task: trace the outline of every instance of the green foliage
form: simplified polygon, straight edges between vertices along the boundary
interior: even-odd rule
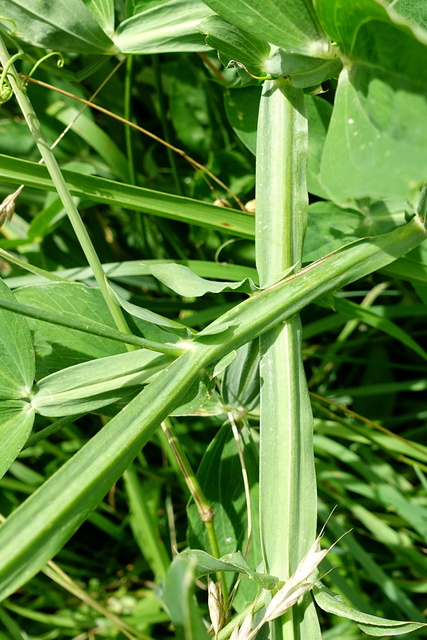
[[[424,607],[427,529],[425,418],[425,322],[427,296],[426,199],[427,45],[424,3],[407,1],[277,0],[247,2],[218,0],[70,0],[52,3],[10,0],[1,11],[0,92],[5,98],[0,124],[0,190],[2,194],[0,252],[0,512],[7,518],[0,528],[0,638],[102,637],[135,639],[306,640],[425,634]],[[46,50],[66,53],[62,70],[43,58]],[[316,539],[316,518],[327,525]],[[72,129],[56,142],[66,124]]]

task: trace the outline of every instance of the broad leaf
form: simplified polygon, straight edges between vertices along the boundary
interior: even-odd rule
[[[199,22],[208,16],[212,12],[199,0],[169,0],[150,7],[122,22],[119,26],[114,37],[115,44],[122,53],[138,54],[195,51],[202,51],[210,49],[204,43],[204,38],[196,29]]]
[[[17,398],[27,398],[32,387],[35,372],[35,355],[29,327],[26,319],[8,311],[0,308],[0,398],[8,399]],[[0,296],[15,301],[15,297],[0,278]]]
[[[270,47],[268,43],[246,32],[218,16],[210,16],[198,25],[198,29],[201,33],[206,35],[206,43],[219,52],[220,58],[225,66],[232,60],[243,65],[250,74],[258,76],[265,76],[264,66],[264,62],[268,59],[270,51]]]
[[[316,6],[325,28],[339,46],[346,66],[341,74],[331,124],[327,138],[321,168],[321,180],[330,197],[339,203],[346,204],[351,198],[405,196],[422,184],[426,177],[427,151],[427,131],[425,124],[427,117],[427,38],[419,29],[414,30],[399,21],[399,15],[374,0],[349,3],[344,0],[317,0]]]
[[[266,574],[256,572],[251,569],[246,560],[240,552],[231,553],[218,559],[201,550],[191,550],[186,551],[181,555],[191,560],[195,559],[197,563],[195,570],[196,578],[223,571],[230,572],[244,573],[263,589],[273,590],[279,581],[277,577]]]
[[[0,308],[0,448],[1,452],[0,461],[0,477],[2,477],[16,457],[30,434],[34,420],[34,412],[28,400],[35,375],[35,355],[29,327],[25,318]],[[16,299],[0,278],[0,291],[1,297],[12,300]]]
[[[111,37],[114,32],[114,0],[83,0],[83,2],[106,34]]]
[[[227,408],[236,413],[241,414],[243,410],[252,411],[259,406],[259,390],[260,386],[259,367],[259,341],[253,341],[246,344],[237,351],[236,357],[226,370],[223,377],[221,391],[223,401]]]
[[[237,448],[229,424],[225,424],[207,448],[197,475],[203,491],[215,514],[214,526],[221,556],[227,556],[241,550],[244,554],[248,534],[247,511],[241,466]],[[258,532],[258,448],[256,442],[257,434],[245,427],[241,431],[241,442],[251,496],[252,538],[249,549],[249,553],[246,557],[248,564],[253,567],[258,567],[261,561],[261,556]],[[191,547],[211,551],[205,529],[194,503],[188,504],[189,530],[189,543]],[[243,583],[242,588],[253,598],[257,591],[255,583],[251,580]],[[230,477],[235,480],[230,484]]]
[[[413,21],[414,23],[427,30],[427,6],[424,0],[393,0],[389,6],[391,7],[401,15]]]
[[[257,124],[258,118],[259,105],[261,94],[261,87],[256,87],[252,86],[238,89],[228,89],[225,93],[225,106],[228,119],[230,123],[237,135],[246,147],[255,155],[256,151]]]
[[[15,459],[30,435],[34,420],[34,411],[28,401],[22,400],[0,400],[0,448],[1,452],[0,461],[0,478],[3,476]]]
[[[115,53],[117,49],[90,12],[82,0],[57,0],[48,3],[43,0],[8,0],[7,5],[1,13],[16,23],[19,37],[32,45],[54,50],[88,54]],[[6,29],[10,29],[10,23],[5,22]]]
[[[37,378],[43,377],[61,369],[89,360],[125,352],[125,345],[78,331],[51,324],[47,332],[45,322],[32,319],[27,320],[32,331],[36,350]],[[50,282],[50,283],[31,286],[18,289],[15,293],[17,301],[45,310],[49,310],[62,315],[81,320],[86,319],[111,328],[116,328],[101,293],[98,289],[88,287],[79,283]]]
[[[313,7],[311,0],[253,0],[249,3],[244,0],[234,0],[230,2],[226,0],[205,0],[207,4],[217,13],[226,20],[245,30],[261,39],[265,39],[287,51],[315,57],[327,55],[329,48],[329,43],[320,26]]]

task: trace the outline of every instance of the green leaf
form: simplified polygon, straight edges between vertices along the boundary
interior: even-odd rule
[[[401,15],[411,20],[419,26],[427,30],[427,6],[424,0],[393,0],[388,7],[391,7]]]
[[[83,0],[83,2],[106,34],[110,37],[114,34],[114,0]]]
[[[305,101],[308,123],[308,130],[309,148],[307,168],[307,186],[309,193],[326,199],[326,194],[320,182],[319,177],[321,161],[327,133],[333,109],[331,104],[327,101],[317,96],[305,95]]]
[[[122,22],[119,26],[114,37],[115,44],[122,53],[139,54],[196,51],[202,51],[210,49],[204,43],[204,38],[196,29],[199,22],[208,16],[211,12],[201,0],[171,0],[159,3],[146,9]]]
[[[366,634],[376,636],[387,636],[403,634],[419,629],[427,625],[422,623],[399,621],[387,619],[375,616],[358,611],[345,603],[339,595],[335,594],[319,583],[313,589],[313,594],[317,605],[323,610],[329,613],[355,621]]]
[[[427,37],[418,29],[411,29],[408,24],[399,22],[399,16],[374,0],[365,0],[350,4],[342,0],[317,0],[316,6],[325,28],[340,47],[345,66],[340,77],[333,114],[325,147],[321,170],[321,181],[331,198],[342,204],[348,203],[351,198],[405,196],[421,185],[425,178],[424,168],[427,162],[427,131],[425,124],[427,117]]]
[[[36,353],[37,375],[38,379],[64,368],[89,360],[125,352],[125,345],[103,338],[94,336],[52,324],[46,333],[46,323],[38,320],[28,319],[28,323],[32,331]],[[116,328],[100,290],[77,283],[51,282],[49,283],[25,287],[15,292],[16,299],[20,302],[59,314],[66,318],[82,320],[86,319],[113,329]]]
[[[82,0],[57,0],[53,3],[47,3],[43,0],[32,0],[30,4],[25,0],[9,0],[3,13],[16,23],[19,36],[25,41],[35,46],[54,50],[88,54],[115,53],[117,49],[87,8]],[[9,30],[11,24],[5,21],[3,25]]]
[[[91,201],[143,212],[170,219],[193,224],[231,234],[248,238],[253,237],[254,219],[250,214],[215,206],[188,198],[167,194],[107,180],[75,173],[64,170],[63,174],[72,195],[86,196]],[[54,186],[46,168],[36,163],[32,163],[7,156],[0,156],[0,175],[7,181],[16,184],[24,184],[40,189],[55,190]]]
[[[138,350],[104,358],[100,358],[63,369],[40,380],[32,397],[32,405],[41,415],[57,417],[92,411],[121,400],[130,387],[136,389],[148,382],[155,373],[162,370],[171,362],[171,358],[145,350]]]
[[[256,153],[256,146],[257,128],[259,105],[261,94],[261,87],[256,87],[252,86],[238,89],[227,89],[225,93],[225,106],[228,119],[231,125],[239,138],[248,149],[255,155]]]
[[[163,598],[172,621],[177,640],[209,640],[210,637],[207,632],[199,612],[194,595],[194,569],[193,564],[178,554],[173,561],[167,573],[164,587]]]
[[[225,291],[242,291],[250,293],[258,289],[249,278],[239,282],[222,282],[204,279],[199,276],[183,265],[175,263],[153,265],[149,267],[150,271],[154,277],[180,295],[187,297],[197,297],[202,296],[209,292],[214,293],[219,293]]]
[[[226,370],[223,377],[221,389],[221,393],[224,404],[233,410],[240,413],[243,409],[250,411],[259,406],[259,390],[260,386],[259,367],[259,341],[255,340],[246,344],[236,351],[236,357]]]
[[[277,577],[266,574],[256,572],[251,569],[243,555],[239,552],[227,554],[218,559],[201,550],[195,550],[191,549],[180,554],[186,558],[196,559],[195,576],[198,578],[218,572],[222,571],[244,573],[250,577],[254,582],[264,589],[270,590],[275,588],[279,581]]]
[[[29,327],[26,319],[1,308],[0,313],[0,398],[8,399],[28,397],[32,386],[35,373],[35,355]],[[5,298],[14,301],[15,297],[0,278],[0,295]]]
[[[315,13],[311,0],[253,0],[250,4],[244,0],[234,0],[230,2],[226,0],[206,0],[207,4],[222,17],[242,29],[257,37],[270,42],[290,52],[311,56],[327,54],[329,50],[329,44],[321,28]]]
[[[34,420],[34,413],[29,402],[22,400],[0,400],[0,449],[2,453],[0,457],[0,478],[5,474],[21,450],[31,432]]]
[[[170,117],[177,137],[183,144],[185,148],[203,157],[208,157],[217,134],[217,124],[212,117],[212,107],[210,103],[206,76],[201,69],[188,61],[185,65],[178,61],[169,64],[167,68],[171,75],[169,93],[169,99]]]
[[[228,22],[219,16],[210,16],[198,25],[198,30],[202,33],[206,35],[206,43],[219,52],[220,58],[226,66],[231,61],[235,61],[244,65],[251,74],[258,76],[265,75],[264,62],[268,59],[270,51],[269,43],[264,40],[259,39]]]
[[[229,366],[234,360],[236,356],[236,352],[237,351],[233,350],[217,363],[216,364],[212,375],[215,377],[219,375],[225,370],[229,367]]]
[[[208,447],[197,474],[198,480],[209,503],[212,507],[215,515],[214,526],[221,556],[227,556],[245,548],[248,532],[247,511],[241,466],[237,449],[229,424],[224,424]],[[252,537],[248,555],[246,559],[250,566],[258,567],[261,561],[261,554],[258,530],[258,449],[256,445],[257,434],[252,430],[244,426],[241,430],[241,443],[248,480],[251,499]],[[211,551],[204,524],[201,522],[199,514],[194,502],[190,502],[187,508],[189,523],[189,543],[190,547]],[[256,585],[251,581],[247,586],[253,598],[257,592]],[[232,484],[229,478],[233,478]]]

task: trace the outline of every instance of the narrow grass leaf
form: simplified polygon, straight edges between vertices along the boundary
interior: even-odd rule
[[[144,486],[147,484],[147,480],[143,481],[138,475],[134,465],[130,465],[123,475],[125,489],[129,499],[130,515],[130,523],[134,536],[135,540],[139,547],[143,556],[147,561],[154,575],[157,580],[164,580],[170,561],[168,554],[159,533],[158,522],[158,518],[152,511],[148,503],[148,496]]]
[[[90,118],[84,114],[80,114],[79,109],[66,105],[62,102],[56,102],[48,107],[47,114],[53,117],[66,126],[73,122],[72,131],[81,138],[104,160],[114,177],[118,178],[121,182],[129,182],[129,173],[127,159],[118,146],[105,131]]]
[[[194,570],[191,562],[178,555],[174,560],[168,570],[164,587],[163,598],[171,618],[176,636],[177,640],[209,640],[209,636],[201,618],[194,596]]]
[[[83,195],[94,202],[117,206],[191,224],[198,224],[203,227],[247,238],[253,238],[254,218],[249,214],[221,207],[179,196],[172,195],[126,184],[122,184],[101,178],[83,175],[64,170],[63,174],[72,195],[82,196]],[[52,191],[55,189],[46,168],[36,163],[32,163],[7,156],[0,155],[0,177],[15,184],[23,184]]]
[[[375,616],[358,611],[348,605],[336,594],[334,594],[324,586],[319,585],[313,589],[315,600],[318,606],[326,612],[350,619],[358,623],[363,624],[363,630],[369,635],[395,635],[408,633],[417,629],[427,626],[427,624],[420,623],[391,620]]]
[[[337,312],[344,316],[356,319],[389,335],[419,355],[422,359],[427,360],[427,352],[406,332],[390,320],[379,316],[375,311],[375,307],[371,307],[369,310],[349,301],[334,295],[334,307]]]

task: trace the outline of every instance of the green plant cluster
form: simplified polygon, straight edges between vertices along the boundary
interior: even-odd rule
[[[399,636],[426,637],[427,451],[425,436],[427,261],[427,12],[424,0],[87,0],[0,0],[0,273],[0,640],[123,638],[143,640],[309,640]]]

